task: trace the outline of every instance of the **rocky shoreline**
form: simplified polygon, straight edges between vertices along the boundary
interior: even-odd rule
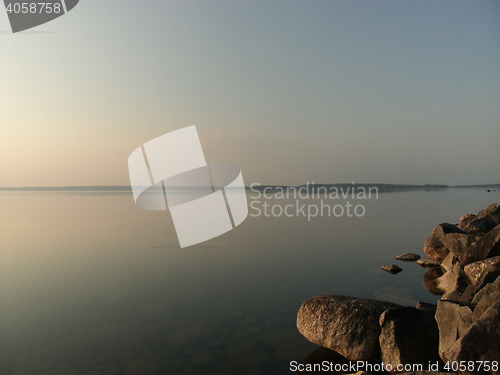
[[[437,305],[420,302],[414,307],[407,307],[388,302],[336,295],[317,296],[304,301],[297,314],[297,327],[300,333],[311,342],[322,347],[321,353],[338,354],[337,361],[366,361],[370,363],[386,365],[381,372],[359,372],[359,374],[391,373],[416,374],[408,371],[405,365],[423,364],[423,370],[417,374],[457,373],[462,374],[490,374],[499,375],[500,349],[500,202],[489,206],[476,215],[472,214],[462,215],[459,224],[442,223],[436,226],[424,244],[424,251],[429,258],[420,259],[419,255],[408,253],[395,258],[404,261],[417,261],[421,266],[430,267],[424,278],[425,285],[434,294],[443,294]],[[395,274],[402,271],[396,265],[384,265],[382,269]],[[429,371],[429,363],[437,366]],[[329,373],[347,374],[352,372],[331,372]]]

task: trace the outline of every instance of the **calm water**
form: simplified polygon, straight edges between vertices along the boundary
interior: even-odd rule
[[[316,348],[301,336],[295,328],[296,313],[302,302],[310,296],[327,293],[382,299],[413,306],[418,300],[433,302],[437,299],[424,288],[422,281],[424,270],[412,263],[398,263],[405,271],[395,276],[378,269],[380,265],[393,262],[393,256],[409,251],[422,253],[422,245],[434,226],[441,222],[457,222],[463,213],[475,213],[489,204],[500,201],[500,193],[474,189],[451,189],[446,191],[381,193],[378,199],[360,202],[367,208],[363,218],[292,218],[250,217],[235,230],[198,246],[180,249],[168,213],[138,210],[129,194],[89,193],[1,193],[0,260],[0,374],[90,374],[143,375],[160,374],[288,374],[289,361],[303,359]]]

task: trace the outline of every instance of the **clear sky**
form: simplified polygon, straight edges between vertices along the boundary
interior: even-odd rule
[[[292,184],[338,182],[358,182],[472,184],[500,182],[500,1],[425,0],[363,1],[298,1],[180,0],[176,1],[82,0],[69,14],[26,32],[11,34],[6,13],[0,9],[0,186],[128,185],[127,157],[133,149],[156,136],[196,123],[207,160],[231,162],[240,166],[246,183]]]

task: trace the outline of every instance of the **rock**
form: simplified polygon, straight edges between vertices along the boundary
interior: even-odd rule
[[[454,345],[458,338],[462,337],[472,324],[473,320],[472,308],[466,304],[452,301],[440,300],[438,303],[435,318],[437,322],[439,330],[439,354],[442,359],[446,361],[445,353]]]
[[[443,356],[450,361],[491,361],[499,361],[500,357],[500,302],[491,307],[474,323],[470,327],[465,333]],[[461,374],[477,374],[479,371],[462,371]],[[491,370],[486,373],[495,374],[499,374],[498,367],[495,371]]]
[[[396,265],[395,264],[391,264],[389,265],[384,265],[380,267],[381,269],[386,271],[392,274],[396,274],[402,271],[402,269]]]
[[[493,273],[497,270],[500,271],[500,256],[495,256],[497,257],[489,258],[471,263],[464,267],[464,271],[470,280],[472,284],[478,284],[479,280],[483,277],[486,271],[489,273]],[[497,278],[495,277],[493,280]]]
[[[500,302],[500,277],[498,277],[494,283],[489,283],[477,293],[472,301],[473,304],[477,304],[473,312],[473,316],[476,320],[480,318],[484,312],[494,305]]]
[[[485,233],[489,231],[500,224],[500,203],[496,203],[490,205],[486,208],[478,213],[477,216],[470,214],[462,216],[460,221],[459,228],[466,232],[471,233]]]
[[[443,242],[445,246],[460,262],[463,266],[471,262],[471,250],[472,246],[480,237],[472,234],[460,233],[448,233],[445,237]]]
[[[349,365],[349,360],[342,356],[336,352],[329,349],[323,347],[319,347],[302,360],[301,365],[301,370],[297,370],[296,374],[306,375],[311,374],[317,374],[318,372],[314,370],[319,366],[325,361],[326,361],[335,365]],[[322,371],[321,374],[341,374],[340,372],[332,371]]]
[[[461,264],[464,266],[479,260],[500,255],[500,225],[491,230],[472,244],[468,250],[460,260]]]
[[[435,268],[431,268],[425,273],[424,278],[424,284],[429,291],[433,294],[438,295],[442,295],[444,291],[437,287],[437,281],[443,274],[443,270],[439,267],[433,267]]]
[[[441,263],[441,267],[445,270],[447,271],[451,270],[456,262],[458,262],[458,258],[452,253],[450,252],[444,259]]]
[[[386,310],[400,306],[394,303],[335,295],[324,295],[311,298],[305,301],[300,308],[297,317],[297,327],[300,333],[312,343],[331,349],[352,361],[378,359],[380,355],[379,336],[381,330],[379,324],[379,317]]]
[[[443,298],[446,299],[446,295],[454,292],[460,294],[464,293],[467,287],[470,283],[468,278],[462,269],[459,263],[456,263],[451,270],[447,272],[442,276],[436,280],[437,284],[437,287],[445,292]]]
[[[395,259],[408,262],[413,261],[418,261],[416,260],[420,259],[420,255],[412,253],[406,253],[395,257]]]
[[[430,237],[425,241],[424,246],[424,252],[430,257],[440,262],[448,255],[449,249],[445,245],[445,239],[446,235],[455,233],[462,234],[466,233],[455,225],[447,223],[442,223],[434,228],[431,233]]]
[[[416,261],[417,264],[423,267],[429,268],[432,267],[440,267],[440,262],[432,258],[422,258]]]
[[[426,363],[439,360],[438,349],[439,336],[438,327],[433,314],[425,311],[410,307],[403,307],[385,311],[380,318],[381,333],[379,337],[382,361],[387,364],[391,364],[394,369],[400,364],[404,364]]]
[[[416,308],[420,310],[426,311],[432,313],[433,315],[436,313],[437,305],[424,302],[420,301],[418,301],[416,305]]]

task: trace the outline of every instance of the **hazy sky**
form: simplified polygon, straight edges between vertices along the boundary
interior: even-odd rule
[[[0,9],[0,186],[128,185],[127,157],[133,149],[156,136],[196,123],[207,160],[232,162],[240,166],[246,183],[301,184],[307,181],[470,184],[500,182],[500,1],[351,1],[216,1],[212,0],[180,1],[83,0],[67,15],[29,31],[11,34],[6,13]]]

